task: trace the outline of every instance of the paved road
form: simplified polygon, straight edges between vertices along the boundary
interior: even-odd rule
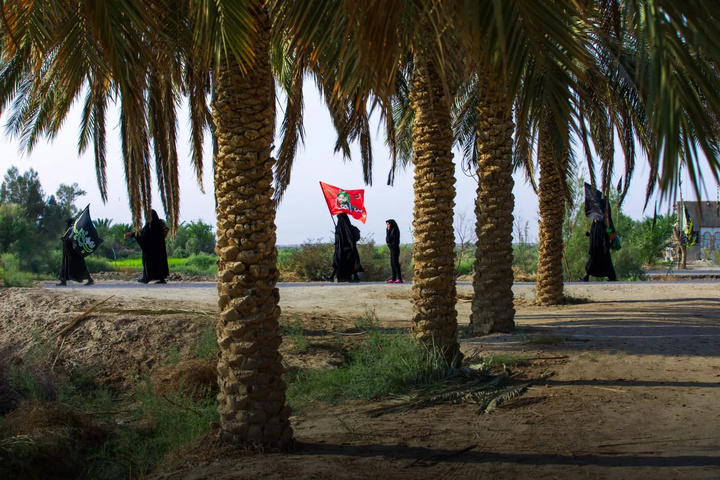
[[[86,289],[103,288],[132,289],[145,289],[149,292],[155,289],[171,290],[186,289],[216,289],[216,282],[172,282],[165,284],[142,284],[135,282],[102,282],[86,287],[77,283],[70,283],[69,287]],[[380,286],[387,284],[383,282],[338,283],[320,282],[282,282],[277,284],[277,288],[302,287],[340,287],[351,288],[364,285]],[[664,281],[660,282],[651,280],[630,282],[617,282],[616,285],[631,284],[639,285],[660,283],[664,285],[681,284],[689,284],[720,283],[720,278],[710,278],[708,279],[691,279],[672,281]],[[598,286],[607,285],[607,282],[565,282],[564,285],[577,285]],[[69,286],[57,286],[53,283],[44,283],[44,289],[67,289]],[[518,286],[534,286],[535,282],[514,282]],[[473,283],[466,281],[457,282],[457,286],[469,287]],[[411,285],[411,281],[404,284]],[[391,284],[387,288],[394,288]]]

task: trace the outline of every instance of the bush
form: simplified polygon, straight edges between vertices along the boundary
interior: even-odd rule
[[[115,269],[112,265],[106,258],[100,256],[90,255],[85,259],[89,272],[93,273],[115,271]]]
[[[307,239],[299,248],[295,248],[290,251],[289,259],[286,271],[308,281],[318,281],[323,279],[323,276],[331,274],[332,268],[332,259],[334,251],[334,244],[330,243],[322,243],[320,239]]]
[[[281,249],[278,254],[278,268],[284,277],[307,281],[318,281],[332,272],[332,260],[334,252],[334,243],[323,243],[320,239],[309,239],[299,247],[289,247]],[[365,271],[359,275],[363,281],[383,281],[391,276],[389,249],[384,245],[377,247],[372,239],[362,239],[357,246],[361,264]],[[404,280],[410,280],[412,276],[411,245],[401,245],[400,250],[400,261]]]
[[[176,270],[187,275],[208,276],[214,276],[217,272],[217,256],[204,253],[192,254],[185,262],[173,268]]]
[[[21,271],[19,261],[11,254],[7,253],[0,256],[0,279],[2,279],[4,287],[28,287],[32,285],[33,278],[31,274]]]

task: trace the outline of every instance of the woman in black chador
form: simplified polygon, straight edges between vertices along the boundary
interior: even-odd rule
[[[335,247],[332,264],[333,272],[326,280],[331,281],[337,276],[338,281],[359,282],[358,272],[365,272],[360,263],[356,243],[360,238],[360,233],[359,229],[351,224],[348,215],[344,213],[337,214],[337,223],[335,231]]]
[[[604,221],[593,219],[589,234],[590,239],[588,260],[585,267],[586,275],[580,280],[587,282],[590,276],[601,277],[607,277],[609,281],[616,281],[616,274],[612,263],[610,254],[611,236],[614,238],[615,234],[614,227],[612,220],[608,213],[610,228],[607,229]]]
[[[152,219],[137,233],[129,232],[124,235],[127,237],[134,237],[137,241],[142,251],[143,276],[137,280],[142,283],[147,283],[154,280],[159,281],[156,283],[166,283],[166,279],[169,275],[165,238],[169,230],[161,219],[160,220],[155,210],[152,210]]]
[[[403,283],[401,269],[399,261],[400,247],[399,249],[400,239],[400,233],[398,225],[393,219],[386,220],[386,243],[390,252],[390,261],[392,273],[392,278],[387,280],[387,283]]]
[[[84,257],[73,248],[73,243],[70,234],[72,230],[74,219],[67,219],[66,223],[67,228],[64,234],[61,238],[62,246],[62,260],[58,286],[63,286],[67,285],[67,281],[70,280],[80,283],[87,279],[86,285],[93,285],[94,282],[89,273]]]

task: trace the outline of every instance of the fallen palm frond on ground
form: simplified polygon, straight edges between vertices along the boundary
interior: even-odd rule
[[[113,295],[99,302],[98,302],[92,306],[80,315],[76,317],[58,333],[58,336],[63,337],[67,334],[68,330],[69,331],[76,326],[82,321],[88,318],[92,312],[96,310],[102,304],[106,302],[116,295]]]
[[[375,417],[390,413],[396,413],[419,409],[441,404],[474,403],[479,406],[478,413],[486,413],[498,407],[503,403],[522,394],[535,383],[553,376],[553,372],[544,373],[535,379],[519,381],[505,372],[498,374],[488,373],[486,364],[480,363],[459,369],[455,369],[443,380],[404,397],[401,402],[372,409],[366,412],[371,416]]]
[[[178,309],[163,309],[141,308],[130,308],[108,307],[97,309],[97,312],[106,313],[128,313],[142,315],[161,315],[184,314],[193,314],[202,315],[210,317],[217,315],[213,312],[202,310]]]

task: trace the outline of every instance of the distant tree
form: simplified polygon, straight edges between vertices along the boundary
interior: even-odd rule
[[[60,184],[55,194],[56,202],[60,205],[64,212],[67,212],[69,217],[74,217],[78,214],[78,209],[75,205],[76,199],[87,194],[84,190],[80,189],[77,183],[73,183],[72,185]]]
[[[38,222],[45,208],[44,194],[37,173],[32,168],[20,176],[17,167],[11,166],[5,175],[2,185],[0,185],[0,203],[4,204],[9,203],[13,203],[22,206],[25,213],[25,217],[32,222]]]
[[[660,215],[653,221],[653,217],[647,217],[636,224],[631,237],[628,237],[628,241],[636,246],[639,258],[643,265],[654,266],[663,258],[666,247],[672,241],[673,235],[673,226],[676,222],[676,214],[664,216]]]
[[[11,203],[2,203],[0,206],[0,254],[5,253],[12,253],[16,255],[21,252],[19,250],[24,250],[23,246],[26,242],[28,234],[30,229],[26,220],[26,214],[23,207],[17,204]]]
[[[215,236],[210,225],[200,220],[196,221],[184,222],[179,225],[175,235],[171,238],[168,238],[167,245],[168,254],[175,257],[186,257],[193,254],[202,253],[213,254],[215,245]]]
[[[0,206],[2,210],[0,221],[0,253],[8,252],[14,254],[18,259],[22,270],[48,273],[52,266],[50,251],[60,248],[59,239],[66,229],[66,219],[74,217],[78,210],[74,203],[77,198],[86,194],[76,183],[71,185],[61,184],[55,195],[46,198],[37,173],[32,168],[21,175],[14,165],[8,170],[0,187]]]

